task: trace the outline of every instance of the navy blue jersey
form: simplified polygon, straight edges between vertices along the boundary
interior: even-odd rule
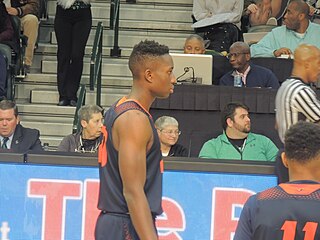
[[[242,211],[235,235],[234,240],[309,240],[320,240],[320,184],[315,182],[307,181],[297,181],[280,185],[257,194],[250,197],[246,203]]]
[[[137,102],[129,100],[125,101],[120,100],[121,102],[115,104],[105,113],[105,122],[104,122],[107,132],[107,139],[106,146],[107,160],[101,163],[99,155],[100,166],[99,164],[100,181],[100,185],[98,207],[101,210],[107,212],[125,214],[129,212],[123,193],[123,187],[118,164],[118,152],[114,147],[112,141],[112,127],[117,118],[124,113],[131,110],[137,110],[142,112],[148,116],[153,132],[153,143],[150,149],[147,153],[146,160],[146,180],[144,189],[151,211],[153,215],[160,215],[162,212],[161,202],[162,198],[162,157],[160,147],[160,143],[157,132],[150,114],[140,106]]]

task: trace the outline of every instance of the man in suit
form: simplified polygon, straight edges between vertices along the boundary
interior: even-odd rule
[[[0,149],[9,149],[14,152],[24,152],[29,150],[33,150],[42,151],[43,149],[41,145],[41,142],[39,138],[40,135],[39,130],[26,128],[19,123],[20,121],[18,114],[18,110],[16,104],[9,100],[4,100],[0,102]]]

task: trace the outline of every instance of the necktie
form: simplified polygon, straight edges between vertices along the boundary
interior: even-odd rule
[[[7,144],[7,143],[9,139],[8,137],[5,137],[4,136],[3,141],[1,148],[4,149],[8,149]]]

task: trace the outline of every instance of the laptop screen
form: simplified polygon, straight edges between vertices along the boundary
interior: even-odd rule
[[[178,83],[182,84],[189,83],[212,85],[213,60],[212,55],[196,54],[187,54],[169,53],[172,57],[174,64],[174,68],[173,73],[174,73]]]

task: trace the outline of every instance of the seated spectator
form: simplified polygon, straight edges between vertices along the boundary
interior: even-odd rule
[[[279,81],[272,71],[264,67],[252,64],[250,61],[251,57],[250,52],[250,48],[247,43],[241,42],[235,42],[230,48],[229,54],[227,56],[234,70],[229,72],[223,76],[220,80],[220,85],[229,86],[234,86],[234,76],[239,74],[242,78],[242,86],[247,87],[258,87],[278,89],[279,87]]]
[[[239,160],[275,161],[278,149],[270,139],[262,135],[251,133],[251,124],[248,111],[249,110],[246,105],[238,103],[229,103],[223,110],[221,115],[222,125],[224,132],[216,138],[209,140],[203,145],[198,157],[202,158],[225,159],[232,160],[232,159]]]
[[[7,11],[10,15],[17,16],[21,19],[21,26],[24,33],[28,38],[28,43],[26,48],[25,59],[25,69],[28,74],[30,72],[30,68],[32,64],[34,52],[35,45],[37,40],[38,32],[39,18],[38,20],[39,10],[39,0],[11,0],[11,6],[7,7]]]
[[[6,44],[6,45],[12,41],[14,33],[13,29],[9,15],[6,10],[6,8],[2,0],[0,2],[0,44]],[[4,55],[0,53],[0,99],[2,100],[6,95],[6,90],[7,70],[7,65],[6,60]]]
[[[34,150],[43,151],[39,137],[40,135],[39,130],[27,128],[24,127],[19,123],[20,121],[18,114],[18,109],[15,103],[9,100],[2,100],[0,103],[0,133],[1,149],[10,149],[14,152],[25,152],[29,150]]]
[[[155,121],[155,125],[157,129],[161,146],[161,148],[162,156],[166,157],[167,156],[173,156],[178,157],[176,156],[187,157],[188,155],[188,149],[181,145],[177,143],[180,133],[178,121],[174,118],[169,116],[164,116],[160,117]]]
[[[73,152],[88,152],[92,153],[96,153],[102,139],[100,138],[103,125],[103,114],[102,116],[103,109],[98,106],[94,105],[85,105],[80,108],[78,112],[78,118],[80,122],[81,126],[81,130],[77,133],[73,134],[67,136],[63,139],[58,147],[58,151]]]
[[[203,40],[210,40],[210,44],[207,48],[219,52],[227,51],[232,43],[239,40],[240,26],[241,25],[240,21],[243,9],[243,0],[218,0],[214,1],[210,0],[193,0],[193,17],[195,22],[192,27],[194,28],[196,33],[203,35]]]
[[[308,239],[313,240],[320,239],[319,223],[320,219],[319,211],[320,207],[320,189],[319,185],[320,179],[320,153],[319,149],[320,141],[320,126],[312,123],[300,122],[291,127],[286,134],[285,141],[285,151],[282,155],[284,164],[289,170],[290,178],[290,182],[279,185],[256,194],[250,197],[245,204],[242,210],[235,234],[234,240],[254,240],[297,239]]]
[[[304,43],[311,44],[320,47],[320,43],[319,39],[320,33],[320,25],[310,22],[309,17],[309,6],[304,1],[300,0],[292,0],[288,6],[286,12],[284,16],[284,26],[279,27],[275,28],[257,43],[250,46],[251,50],[251,57],[279,57],[282,55],[291,55],[300,43]]]
[[[196,34],[192,34],[194,35],[190,35],[186,40],[184,46],[184,53],[189,54],[204,54],[206,50],[205,47],[205,43],[202,37]]]
[[[245,3],[243,15],[249,17],[249,20],[250,26],[265,25],[266,25],[268,21],[271,17],[272,12],[272,8],[271,4],[272,0],[245,0]],[[277,25],[276,21],[275,24]]]

